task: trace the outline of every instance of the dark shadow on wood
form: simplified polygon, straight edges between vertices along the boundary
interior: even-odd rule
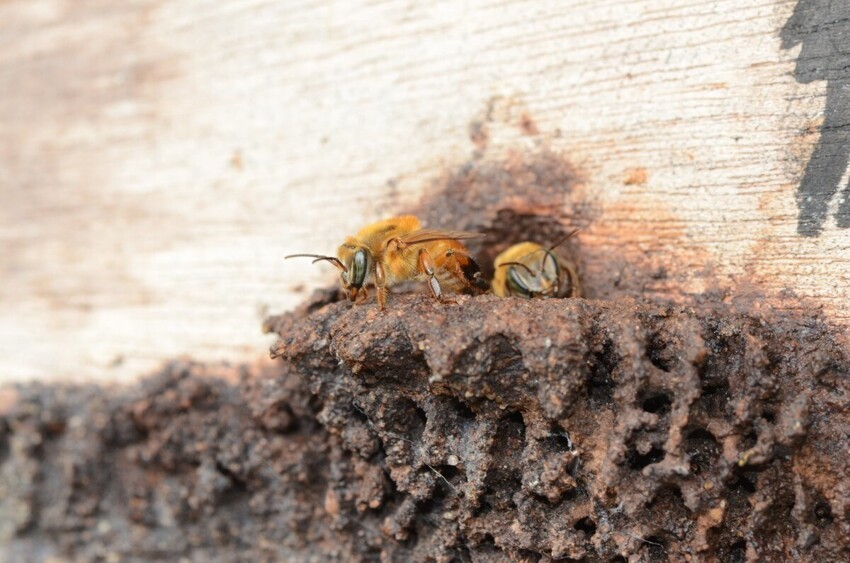
[[[837,226],[842,229],[850,227],[850,185],[840,186],[850,157],[850,3],[846,0],[800,0],[792,15],[781,30],[782,48],[787,50],[802,44],[794,73],[796,80],[801,83],[810,83],[817,80],[827,80],[826,106],[818,143],[807,165],[796,196],[799,211],[798,232],[801,236],[814,237],[820,234],[828,217],[831,204],[836,196],[840,197],[835,218]]]

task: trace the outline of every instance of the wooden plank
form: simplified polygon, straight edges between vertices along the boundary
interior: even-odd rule
[[[151,368],[164,358],[187,352],[200,359],[248,360],[263,354],[268,343],[258,329],[264,311],[293,307],[310,288],[332,282],[331,270],[284,264],[281,256],[296,251],[332,252],[341,237],[370,221],[408,209],[448,170],[478,156],[498,163],[516,152],[555,151],[577,166],[601,215],[581,236],[582,247],[592,256],[645,254],[653,265],[692,269],[693,275],[673,289],[685,296],[717,287],[787,296],[776,307],[819,307],[839,324],[848,324],[849,211],[835,190],[847,182],[846,156],[831,154],[847,133],[850,6],[837,1],[633,0],[522,2],[517,0],[450,2],[212,0],[184,1],[8,0],[0,4],[0,211],[0,378],[90,378],[121,380]],[[470,140],[470,127],[490,112],[486,149]]]

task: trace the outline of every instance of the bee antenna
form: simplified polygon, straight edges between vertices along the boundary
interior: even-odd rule
[[[315,263],[321,261],[328,261],[336,267],[340,269],[344,272],[347,272],[348,270],[342,262],[338,258],[330,256],[319,255],[311,254],[294,254],[285,256],[284,259],[299,257],[315,258],[311,263]]]
[[[551,246],[550,246],[548,250],[551,251],[558,247],[582,229],[583,228],[579,227],[574,229]]]
[[[533,271],[526,265],[522,263],[518,262],[505,262],[501,264],[500,263],[499,267],[512,266],[519,266],[525,269],[529,274],[533,276],[535,275]]]
[[[537,275],[541,275],[545,268],[546,260],[551,256],[553,260],[555,259],[551,254],[552,251],[574,235],[582,229],[579,227],[574,229],[555,243],[548,248],[540,266],[540,270]]]

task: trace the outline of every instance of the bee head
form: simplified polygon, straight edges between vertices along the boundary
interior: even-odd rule
[[[355,301],[366,280],[370,260],[367,249],[344,245],[339,248],[338,257],[309,254],[298,254],[286,256],[285,259],[296,257],[308,257],[313,258],[313,263],[321,261],[328,261],[340,270],[340,278],[342,286],[348,293],[350,300]]]
[[[561,270],[557,259],[551,251],[545,250],[527,256],[521,261],[504,263],[500,266],[508,268],[505,279],[508,290],[512,295],[527,298],[554,297],[559,295],[561,280]]]
[[[366,280],[368,270],[369,260],[368,251],[364,248],[358,248],[349,254],[345,262],[345,268],[340,273],[341,283],[346,290],[353,291],[355,295],[363,286]]]

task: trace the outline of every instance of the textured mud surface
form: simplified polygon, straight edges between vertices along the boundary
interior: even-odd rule
[[[843,560],[850,556],[850,487],[847,358],[818,325],[714,311],[694,311],[578,300],[550,302],[503,301],[490,297],[467,298],[455,307],[438,306],[423,297],[402,297],[395,309],[382,316],[372,308],[330,305],[306,319],[286,315],[270,322],[282,338],[273,352],[298,368],[324,403],[319,420],[342,439],[345,449],[382,468],[391,481],[392,500],[361,518],[397,541],[384,544],[383,553],[393,559],[491,560],[499,555],[508,559],[671,560],[714,558],[720,560]]]
[[[840,561],[850,557],[850,387],[848,359],[819,324],[715,311],[696,311],[578,300],[535,302],[464,296],[448,307],[420,295],[395,296],[387,314],[378,314],[375,307],[317,303],[267,322],[281,337],[272,352],[283,360],[265,369],[214,369],[179,363],[133,389],[108,392],[94,388],[31,387],[4,394],[0,406],[0,530],[5,560],[28,561],[56,555],[73,560],[378,560],[408,561],[581,560],[591,561],[780,560]]]

